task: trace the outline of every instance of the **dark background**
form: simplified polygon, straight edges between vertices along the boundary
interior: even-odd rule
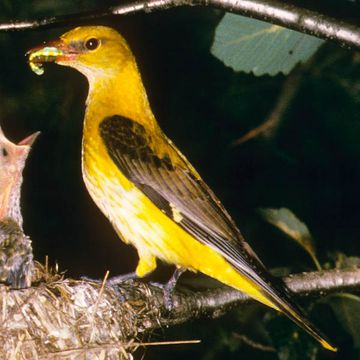
[[[307,224],[316,240],[320,262],[332,267],[341,253],[357,257],[359,250],[360,118],[359,114],[360,92],[360,55],[331,44],[323,46],[310,70],[304,75],[298,94],[286,113],[276,136],[270,139],[260,138],[234,148],[230,143],[265,120],[275,104],[285,76],[260,77],[234,72],[209,53],[215,29],[222,15],[220,11],[194,8],[171,10],[159,13],[105,19],[94,23],[115,27],[124,35],[136,56],[153,110],[164,131],[184,153],[223,202],[248,240],[267,266],[289,272],[313,270],[314,266],[303,250],[261,219],[256,212],[257,207],[288,207]],[[51,265],[56,264],[69,276],[102,277],[108,268],[113,275],[133,271],[137,261],[135,250],[123,244],[87,194],[81,177],[80,158],[82,121],[87,90],[85,77],[73,70],[53,65],[46,66],[44,75],[40,77],[31,72],[24,55],[27,50],[70,29],[66,28],[0,34],[0,123],[10,140],[18,140],[39,129],[42,133],[35,145],[25,169],[22,204],[26,233],[33,239],[35,258],[42,262],[47,254]],[[233,314],[218,320],[205,319],[189,325],[153,334],[155,340],[202,339],[202,344],[173,347],[151,348],[146,351],[146,359],[173,358],[227,359],[251,356],[261,359],[275,359],[275,354],[240,346],[233,332],[242,333],[243,314]],[[48,1],[0,1],[2,20],[18,19],[75,12],[100,6],[96,1]],[[348,336],[339,330],[336,321],[329,322],[330,313],[324,322],[323,330],[346,344],[348,359],[357,356]],[[246,331],[251,333],[252,318],[261,319],[264,311],[260,305],[249,310]],[[153,278],[166,280],[172,268],[161,266]]]

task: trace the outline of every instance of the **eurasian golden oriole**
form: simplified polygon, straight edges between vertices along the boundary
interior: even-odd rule
[[[302,311],[294,302],[288,289],[280,281],[275,281],[243,237],[232,219],[218,199],[189,162],[161,130],[152,112],[135,59],[127,43],[121,35],[111,28],[99,26],[86,26],[73,29],[56,40],[31,50],[29,54],[29,63],[37,75],[43,72],[42,63],[51,62],[75,68],[87,77],[89,86],[83,132],[82,157],[82,173],[87,188],[94,201],[110,221],[121,239],[128,244],[132,244],[138,251],[139,261],[136,271],[137,276],[144,277],[156,268],[156,259],[193,271],[199,271],[247,294],[264,304],[284,313],[316,339],[328,350],[336,350],[307,319]]]

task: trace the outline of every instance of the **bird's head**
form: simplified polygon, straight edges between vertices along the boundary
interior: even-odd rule
[[[43,63],[52,62],[77,69],[87,77],[89,84],[89,92],[87,100],[87,109],[92,108],[88,113],[96,115],[91,122],[101,120],[116,113],[154,126],[155,120],[151,111],[144,86],[134,57],[124,38],[116,30],[103,26],[82,26],[67,32],[55,40],[44,44],[29,51],[29,63],[33,71],[40,75],[44,72]]]
[[[42,65],[45,62],[54,62],[61,65],[72,67],[76,69],[92,80],[98,76],[104,77],[111,76],[114,70],[118,71],[121,67],[125,66],[127,61],[133,61],[133,56],[125,40],[118,32],[111,28],[102,26],[85,26],[78,27],[62,35],[59,39],[52,41],[46,43],[33,49],[28,52],[30,65],[33,71],[40,75],[44,72]]]
[[[26,160],[32,145],[39,134],[39,131],[27,137],[18,143],[13,143],[6,138],[0,127],[0,218],[9,217],[12,211],[17,211],[20,194],[20,188],[22,181],[22,174],[25,163]]]

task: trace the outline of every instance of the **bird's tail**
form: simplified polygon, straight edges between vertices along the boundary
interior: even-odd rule
[[[252,264],[253,267],[241,265],[234,261],[230,265],[228,261],[226,267],[217,266],[217,272],[201,270],[201,271],[238,290],[246,293],[258,301],[283,313],[292,320],[314,338],[326,349],[336,352],[337,348],[333,346],[319,330],[308,320],[304,311],[292,300],[293,295],[283,282],[279,279],[275,278],[265,270],[262,264]]]
[[[337,351],[337,348],[332,345],[326,338],[319,329],[308,320],[303,310],[296,304],[292,300],[291,295],[285,284],[279,289],[275,290],[276,294],[272,293],[271,295],[267,294],[270,298],[268,299],[273,302],[279,310],[292,320],[314,338],[326,349],[335,352]]]
[[[197,256],[191,258],[191,266],[187,263],[180,264],[184,267],[199,271],[229,286],[249,295],[260,302],[278,311],[282,312],[312,336],[325,348],[331,351],[338,351],[306,317],[305,312],[292,300],[293,295],[283,282],[279,279],[275,278],[266,270],[264,266],[252,252],[247,243],[243,242],[248,247],[237,248],[234,250],[229,242],[224,243],[220,253],[218,248],[214,249],[208,246],[195,241],[191,245],[196,251]],[[223,249],[227,246],[226,251]]]
[[[258,299],[265,304],[282,312],[314,338],[326,349],[331,351],[336,352],[337,348],[330,344],[330,343],[322,333],[307,318],[303,309],[292,300],[293,295],[284,283],[280,279],[274,278],[265,270],[261,275],[247,274],[256,287],[266,300]]]

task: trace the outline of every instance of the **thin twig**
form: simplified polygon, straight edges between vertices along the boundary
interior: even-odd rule
[[[297,70],[288,76],[284,81],[280,94],[276,103],[273,109],[270,114],[263,123],[247,132],[247,133],[234,141],[233,140],[232,146],[238,146],[261,135],[264,135],[268,137],[272,137],[275,133],[286,111],[293,100],[298,90],[301,83],[302,75]]]
[[[105,285],[109,276],[110,272],[108,271],[106,271],[105,275],[101,284],[100,291],[99,289],[99,294],[96,300],[93,311],[92,312],[92,319],[90,319],[90,323],[95,321],[95,317],[97,316],[99,304],[101,300],[105,289]],[[93,333],[91,333],[89,340],[90,343],[93,342]]]
[[[141,346],[143,347],[154,346],[163,346],[197,344],[201,343],[201,340],[179,340],[177,341],[166,341],[160,342],[162,341],[154,342],[132,342],[128,344],[110,343],[105,344],[100,344],[96,346],[89,346],[74,348],[69,348],[65,350],[56,351],[47,353],[44,359],[49,359],[49,357],[53,357],[58,358],[59,356],[70,355],[75,356],[73,355],[85,354],[90,351],[95,350],[118,349],[120,350],[121,347],[125,347],[128,349],[135,347],[137,348]]]
[[[268,352],[274,352],[276,351],[274,347],[268,345],[262,344],[248,337],[248,336],[236,333],[233,333],[233,336],[249,346],[253,348],[257,349],[261,351]]]
[[[136,342],[132,343],[131,346],[138,346],[136,347],[143,346],[159,346],[176,345],[193,344],[197,344],[201,343],[201,340],[178,340],[176,341],[167,341],[147,342],[140,342],[142,343]]]
[[[0,31],[15,31],[77,24],[91,21],[108,16],[115,16],[163,10],[177,7],[194,6],[211,7],[273,23],[294,30],[337,42],[342,46],[360,48],[360,28],[357,22],[360,11],[359,3],[339,2],[338,9],[330,12],[327,0],[312,2],[304,0],[218,0],[140,0],[126,2],[120,5],[108,8],[66,15],[47,17],[34,20],[12,21],[0,23]]]
[[[105,285],[109,276],[110,273],[109,270],[107,270],[104,277],[99,291],[99,295],[96,302],[94,307],[93,316],[95,316],[97,312],[100,300],[105,288]]]
[[[49,261],[48,256],[48,255],[45,255],[45,272],[46,274],[49,273],[49,266],[48,259]]]

